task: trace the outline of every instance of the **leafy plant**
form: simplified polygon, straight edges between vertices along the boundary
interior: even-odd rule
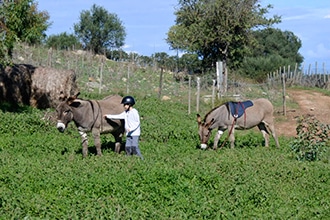
[[[0,1],[0,36],[1,40],[0,47],[0,63],[5,66],[12,63],[11,61],[14,47],[15,43],[19,41],[28,43],[29,44],[36,44],[40,43],[44,38],[45,32],[50,25],[48,22],[49,16],[47,12],[39,12],[37,9],[37,3],[33,0],[22,0],[18,1]]]
[[[329,160],[330,158],[328,158],[330,149],[329,145],[330,125],[325,125],[321,123],[314,116],[310,115],[302,115],[298,120],[298,125],[296,129],[297,131],[297,136],[291,144],[291,149],[295,154],[297,159],[300,160],[313,161],[327,159],[325,160]]]

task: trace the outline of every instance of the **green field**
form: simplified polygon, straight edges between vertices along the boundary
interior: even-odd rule
[[[309,162],[297,161],[291,151],[290,144],[292,140],[280,137],[281,148],[276,148],[272,138],[270,148],[264,148],[262,135],[254,130],[236,133],[236,149],[226,148],[216,151],[198,149],[197,123],[195,114],[187,115],[187,107],[176,101],[163,101],[150,97],[137,96],[136,108],[140,111],[142,133],[140,147],[145,160],[114,153],[111,149],[114,140],[111,135],[102,136],[103,150],[103,157],[96,156],[92,138],[89,139],[90,154],[86,159],[82,158],[79,133],[72,123],[65,133],[58,132],[54,121],[45,119],[45,115],[51,115],[53,110],[44,111],[28,108],[9,110],[3,104],[0,113],[0,219],[328,219],[330,215],[330,164],[321,161]],[[222,137],[221,142],[226,138],[226,132]]]

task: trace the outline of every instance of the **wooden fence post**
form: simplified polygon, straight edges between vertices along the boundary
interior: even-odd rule
[[[102,87],[103,75],[103,70],[104,62],[104,58],[102,55],[101,61],[101,65],[99,71],[100,72],[100,76],[98,77],[100,77],[99,88],[99,93],[100,95],[102,91]]]
[[[285,80],[285,75],[283,72],[282,77],[283,92],[283,115],[286,116],[286,95]]]
[[[216,80],[213,80],[212,95],[212,108],[214,108],[215,98],[215,94],[216,84]]]
[[[126,94],[129,94],[129,88],[130,74],[130,65],[128,65],[127,68],[127,74],[126,89]]]
[[[298,65],[299,64],[295,63],[294,74],[293,72],[294,76],[294,84],[297,84],[298,75],[297,71]]]
[[[188,114],[192,113],[191,112],[191,75],[189,75],[189,84],[188,88],[189,86],[188,95]]]
[[[196,105],[196,111],[199,112],[199,108],[200,94],[200,77],[197,77],[197,90]]]
[[[219,61],[217,62],[216,63],[216,67],[217,81],[218,97],[219,100],[220,98],[220,93],[222,92],[223,76],[222,77],[223,73],[223,63]]]
[[[163,67],[161,67],[160,79],[159,83],[159,87],[158,98],[161,98],[162,91],[163,77]]]
[[[223,91],[226,95],[227,92],[227,89],[228,85],[227,87],[228,81],[228,70],[226,67],[224,70],[223,78],[224,76],[223,83],[224,81],[223,85],[224,83],[223,87]]]

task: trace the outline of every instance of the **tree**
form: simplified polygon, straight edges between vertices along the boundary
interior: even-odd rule
[[[141,66],[142,67],[152,66],[153,65],[153,61],[151,57],[143,55],[139,56],[139,60],[138,58],[137,64]]]
[[[124,50],[120,49],[118,50],[107,50],[106,52],[106,56],[109,60],[110,59],[117,61],[128,61],[129,56]]]
[[[251,53],[243,61],[239,72],[245,75],[255,79],[260,82],[265,80],[267,74],[281,67],[290,65],[290,66],[294,67],[296,63],[300,65],[303,61],[303,57],[299,52],[300,47],[301,49],[302,44],[299,38],[289,31],[282,31],[279,29],[270,28],[266,28],[266,29],[254,31],[253,33],[256,43],[250,49]]]
[[[163,68],[163,69],[167,67],[169,56],[167,53],[163,52],[158,52],[153,54],[152,53],[151,57],[157,65],[159,68]]]
[[[35,0],[5,0],[0,2],[0,38],[2,39],[0,44],[0,59],[7,63],[11,62],[12,55],[15,42],[20,41],[30,44],[37,44],[42,42],[46,35],[45,32],[50,25],[48,21],[49,17],[48,13],[44,11],[40,13],[37,9],[38,4],[33,1]]]
[[[179,9],[175,12],[176,18],[176,25],[171,27],[167,35],[167,41],[173,49],[177,49],[188,52],[197,54],[202,59],[204,67],[209,66],[213,66],[216,61],[221,60],[225,63],[229,63],[233,67],[237,66],[242,59],[247,51],[247,46],[252,42],[251,31],[256,28],[271,25],[280,21],[278,16],[268,19],[265,16],[271,6],[270,4],[265,8],[261,7],[257,0],[179,0]]]
[[[72,48],[78,49],[82,47],[77,37],[72,34],[68,34],[65,32],[58,35],[53,35],[49,36],[46,40],[46,43],[47,47],[50,47],[62,50]]]
[[[126,36],[126,33],[121,21],[116,14],[108,13],[107,10],[102,7],[93,4],[93,5],[90,11],[82,11],[80,15],[80,23],[74,25],[74,30],[76,35],[82,42],[85,49],[90,50],[97,54],[105,53],[109,49],[117,48],[118,49],[124,45],[124,41]]]
[[[254,31],[253,34],[258,43],[256,47],[251,48],[252,56],[261,56],[265,57],[269,56],[273,54],[277,54],[293,63],[303,63],[303,58],[299,52],[302,45],[301,40],[290,31],[281,31],[280,29],[268,28],[260,30]]]
[[[198,72],[201,66],[201,62],[199,59],[197,54],[193,54],[185,53],[187,54],[183,54],[179,59],[179,70],[184,71],[188,71],[186,72],[193,73]]]

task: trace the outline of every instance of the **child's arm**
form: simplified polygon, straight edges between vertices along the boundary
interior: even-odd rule
[[[104,118],[113,119],[125,119],[125,112],[120,113],[122,114],[111,115],[113,114],[108,114],[104,115]]]

